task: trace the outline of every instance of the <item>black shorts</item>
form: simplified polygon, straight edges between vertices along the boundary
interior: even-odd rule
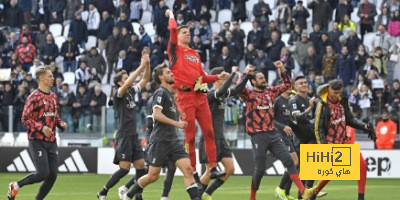
[[[223,159],[221,158],[232,158],[232,152],[227,143],[225,139],[216,139],[215,142],[217,154],[217,162],[219,162]],[[204,143],[204,139],[200,139],[198,144],[199,156],[200,163],[204,164],[208,163],[208,160],[207,155],[205,151]]]
[[[174,163],[178,160],[189,157],[185,150],[183,145],[180,141],[176,140],[177,141],[162,141],[151,143],[148,146],[146,153],[146,162],[151,166],[157,167],[161,167],[166,164],[170,161]]]
[[[137,135],[127,135],[116,139],[115,152],[114,160],[113,163],[117,165],[118,165],[120,161],[128,161],[132,163],[133,162],[137,160],[145,158],[144,157],[143,150]]]
[[[39,171],[41,167],[48,168],[48,166],[50,166],[55,165],[57,168],[58,160],[58,154],[57,149],[58,149],[56,141],[51,142],[47,142],[39,140],[30,140],[29,143],[29,151],[32,157],[33,162],[35,165],[37,169],[37,171]],[[51,163],[49,162],[55,162],[51,164],[53,165],[48,165]]]
[[[296,152],[294,145],[294,144],[293,140],[287,137],[282,137],[282,139],[290,154],[291,153]]]

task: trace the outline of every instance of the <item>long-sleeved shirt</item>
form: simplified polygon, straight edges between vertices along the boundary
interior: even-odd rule
[[[42,140],[48,142],[53,142],[56,138],[56,126],[60,128],[60,125],[62,122],[59,116],[59,105],[57,95],[53,92],[46,93],[38,89],[37,89],[27,98],[21,120],[24,125],[26,126],[29,140]],[[50,138],[46,138],[42,130],[45,125],[50,128],[54,134]]]

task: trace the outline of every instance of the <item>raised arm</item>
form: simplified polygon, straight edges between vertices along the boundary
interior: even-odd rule
[[[145,59],[146,63],[145,64],[145,70],[143,74],[143,76],[139,83],[138,82],[139,88],[145,88],[146,85],[150,78],[151,67],[150,63],[150,59]],[[146,55],[148,55],[147,53]]]
[[[132,85],[133,83],[136,79],[145,65],[146,65],[145,63],[150,59],[148,54],[144,54],[142,51],[142,58],[140,66],[129,76],[125,82],[118,90],[118,97],[122,97],[125,93]]]
[[[287,72],[285,67],[281,61],[278,61],[274,63],[275,67],[279,69],[281,73],[281,77],[283,82],[281,85],[273,87],[269,87],[269,88],[275,97],[276,97],[282,93],[290,88],[292,84],[291,83],[290,77],[288,73]]]
[[[240,93],[245,87],[247,82],[254,73],[255,67],[251,65],[247,65],[244,74],[245,74],[244,78],[240,81],[240,83],[236,85],[234,89],[231,90],[231,92],[230,96],[234,96]]]

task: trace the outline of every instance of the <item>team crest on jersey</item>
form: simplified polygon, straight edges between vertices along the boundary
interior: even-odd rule
[[[295,103],[293,104],[292,105],[293,109],[297,109],[297,105]]]
[[[157,103],[161,103],[162,99],[162,97],[160,96],[158,97],[157,98]]]
[[[199,63],[199,59],[197,57],[193,56],[185,55],[185,58],[190,61],[194,62]]]

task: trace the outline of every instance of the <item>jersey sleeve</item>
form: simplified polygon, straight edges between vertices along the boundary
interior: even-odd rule
[[[41,132],[44,126],[44,124],[40,122],[35,120],[34,113],[38,106],[38,103],[35,97],[37,96],[29,96],[26,101],[24,108],[24,109],[21,120],[22,120],[22,123],[26,126],[28,133],[28,134],[32,134],[35,132]]]
[[[157,108],[163,109],[166,98],[166,96],[162,90],[158,90],[154,95],[153,97],[152,108],[152,109]]]
[[[269,89],[271,92],[271,94],[270,95],[274,97],[272,98],[275,98],[287,90],[291,87],[291,82],[290,77],[288,73],[289,72],[283,72],[285,73],[281,73],[281,77],[283,82],[281,85],[272,87],[269,87]]]
[[[177,24],[174,18],[170,18],[169,20],[170,34],[169,44],[168,45],[167,50],[170,63],[170,66],[173,67],[177,60],[177,53],[178,35],[178,29]]]
[[[248,99],[249,93],[249,89],[245,88],[239,93],[240,99],[241,97],[243,101],[247,101]]]

